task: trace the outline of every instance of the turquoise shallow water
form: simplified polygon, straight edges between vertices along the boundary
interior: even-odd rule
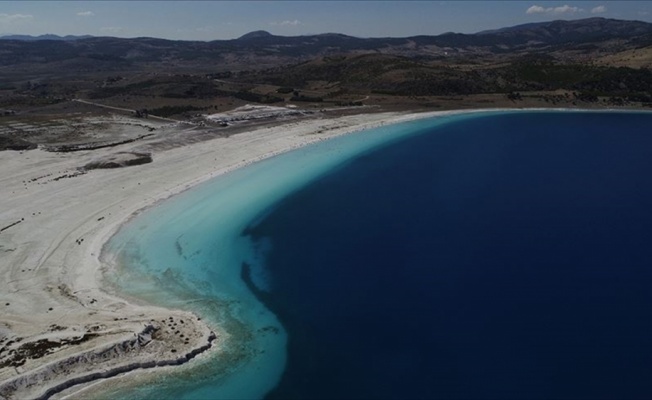
[[[397,124],[351,134],[315,144],[262,161],[209,181],[170,199],[137,216],[120,230],[106,246],[105,251],[116,263],[116,268],[107,277],[120,291],[156,304],[194,311],[210,322],[224,327],[229,335],[223,354],[170,377],[154,379],[141,386],[116,390],[106,395],[127,398],[187,398],[260,398],[277,384],[285,368],[287,335],[279,321],[251,292],[241,278],[241,266],[244,261],[251,266],[251,280],[262,290],[272,290],[274,284],[264,265],[267,244],[259,241],[254,245],[241,234],[244,229],[273,209],[273,205],[302,186],[329,171],[345,166],[348,160],[372,150],[445,123],[472,118],[477,114],[464,114]]]

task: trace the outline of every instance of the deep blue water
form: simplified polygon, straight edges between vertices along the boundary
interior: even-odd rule
[[[244,265],[242,278],[279,319],[288,332],[288,357],[285,372],[270,398],[652,398],[652,115],[629,113],[516,113],[479,116],[451,123],[364,154],[288,196],[244,233],[265,244],[269,291],[256,290]]]

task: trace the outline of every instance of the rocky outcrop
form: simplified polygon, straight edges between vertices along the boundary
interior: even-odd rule
[[[181,365],[189,361],[212,347],[217,335],[212,331],[204,338],[203,343],[180,355],[166,347],[152,351],[145,350],[149,346],[161,343],[154,337],[161,328],[153,325],[147,325],[144,330],[137,334],[134,338],[119,342],[105,348],[92,350],[48,364],[27,374],[20,375],[0,384],[0,399],[26,398],[47,399],[56,394],[77,385],[117,376],[121,374],[139,369]],[[174,356],[163,356],[170,353]]]
[[[153,162],[151,153],[135,152],[121,152],[113,154],[100,158],[96,159],[84,165],[83,169],[88,170],[92,169],[111,168],[117,168],[135,165],[139,165]]]
[[[13,150],[17,151],[37,149],[37,145],[23,139],[11,136],[4,135],[0,135],[0,151],[5,150]]]

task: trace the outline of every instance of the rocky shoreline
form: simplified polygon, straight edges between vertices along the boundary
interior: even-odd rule
[[[0,399],[27,398],[48,399],[54,395],[75,386],[113,377],[136,370],[170,366],[176,366],[184,364],[213,347],[218,335],[203,326],[197,318],[178,318],[172,317],[155,322],[151,320],[143,330],[131,337],[106,346],[101,346],[51,362],[27,373],[20,374],[0,383]]]

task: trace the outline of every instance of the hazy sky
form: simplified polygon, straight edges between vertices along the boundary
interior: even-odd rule
[[[81,35],[132,37],[147,36],[173,39],[200,40],[232,39],[254,30],[266,30],[274,34],[289,36],[330,32],[336,32],[361,37],[402,37],[414,35],[433,35],[451,31],[467,33],[526,23],[560,19],[578,19],[594,16],[652,22],[652,1],[404,1],[133,1],[43,1],[0,1],[0,34],[25,34],[38,35],[47,33]]]

